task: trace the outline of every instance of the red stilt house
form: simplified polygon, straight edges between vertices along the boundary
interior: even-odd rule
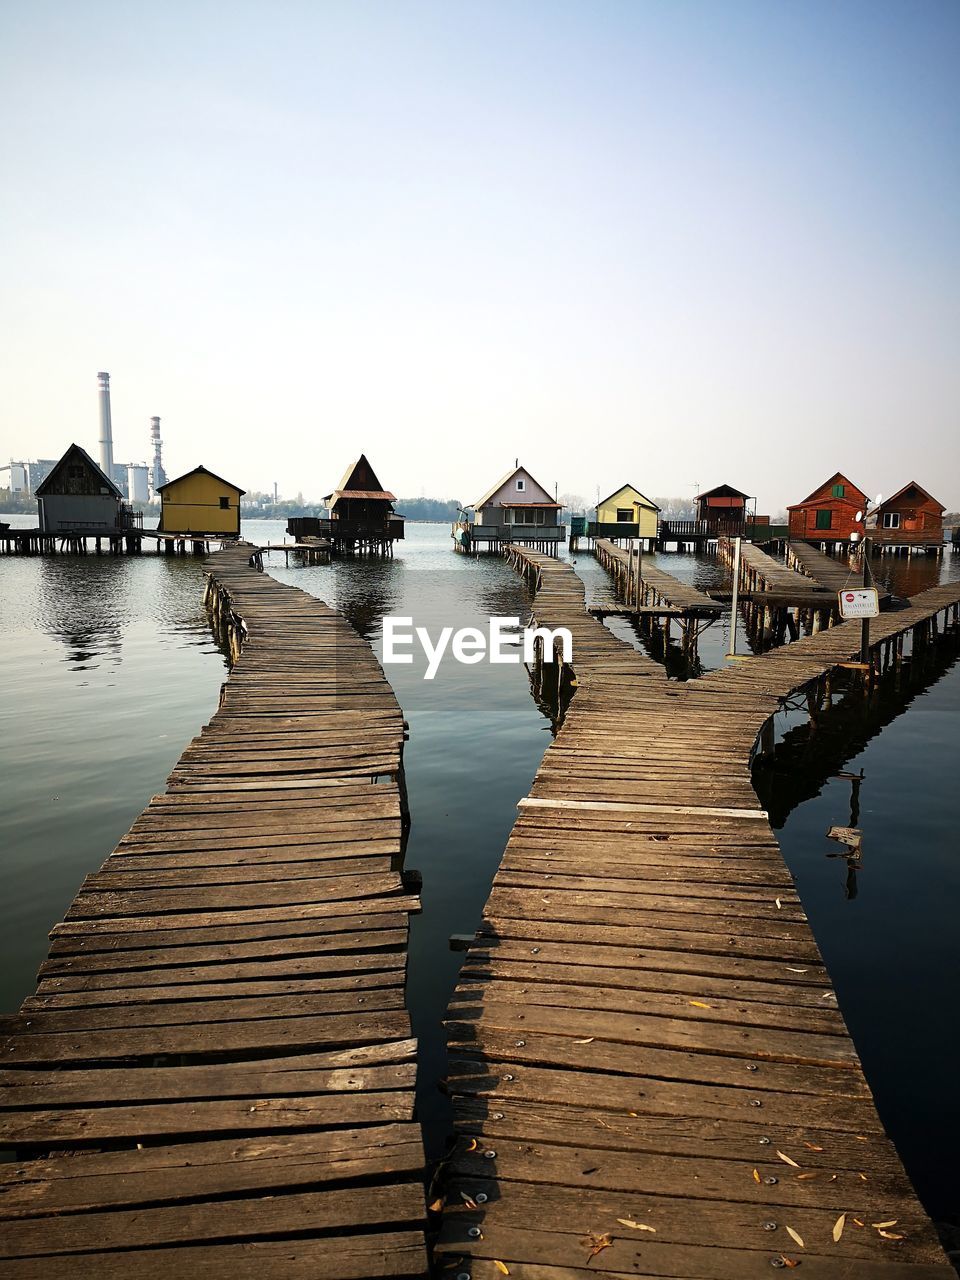
[[[707,532],[712,536],[733,537],[743,536],[746,519],[746,505],[751,497],[729,485],[723,484],[698,495],[696,499],[698,519],[706,523]]]
[[[790,539],[829,543],[849,542],[854,534],[861,538],[864,531],[863,514],[868,506],[866,494],[841,473],[836,473],[801,502],[788,507]],[[859,513],[862,519],[855,519]]]
[[[943,548],[943,515],[946,508],[913,480],[876,509],[876,526],[870,529],[869,536],[875,543],[883,546]]]

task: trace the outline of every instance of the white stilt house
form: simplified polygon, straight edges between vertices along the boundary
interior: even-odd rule
[[[474,504],[474,520],[459,520],[454,526],[453,535],[457,549],[467,551],[500,551],[502,544],[521,543],[555,555],[561,543],[565,542],[566,528],[560,521],[563,506],[525,468],[517,465]]]

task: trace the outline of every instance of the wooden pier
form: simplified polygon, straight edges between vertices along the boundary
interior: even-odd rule
[[[723,610],[723,605],[692,586],[659,569],[636,550],[622,548],[606,538],[595,541],[594,554],[599,562],[613,577],[617,594],[634,613],[643,629],[651,635],[659,624],[664,651],[669,644],[672,620],[677,619],[680,627],[682,652],[688,663],[695,660],[699,634],[703,627],[716,620]]]
[[[210,559],[208,595],[213,621],[237,660],[211,722],[185,750],[163,794],[154,798],[98,872],[89,875],[52,937],[36,993],[0,1025],[0,1145],[15,1149],[16,1162],[0,1165],[0,1277],[21,1280],[170,1280],[181,1275],[206,1280],[328,1280],[425,1274],[423,1150],[413,1117],[416,1050],[403,1000],[409,915],[419,907],[402,878],[404,718],[370,648],[334,609],[251,568],[249,546],[236,545]]]
[[[860,652],[860,623],[844,624],[699,680],[673,683],[647,658],[623,644],[618,655],[584,612],[582,585],[568,566],[513,548],[509,558],[540,586],[533,609],[538,625],[571,627],[576,691],[521,810],[448,1012],[450,1079],[458,1137],[449,1161],[438,1253],[451,1274],[478,1280],[557,1280],[596,1274],[712,1280],[756,1280],[781,1267],[824,1280],[947,1280],[955,1275],[884,1131],[796,890],[751,782],[751,757],[772,714],[799,689],[816,689],[835,667]],[[960,583],[919,596],[909,611],[876,619],[871,633],[877,662],[892,660],[910,633],[918,646],[941,620],[957,626]]]
[[[51,532],[37,527],[0,529],[0,552],[11,555],[96,554],[142,554],[144,541],[154,543],[156,551],[171,555],[206,555],[217,545],[222,547],[235,542],[235,538],[213,534],[168,533],[136,527],[95,531],[88,528]]]
[[[791,541],[786,544],[787,563],[798,572],[811,578],[822,587],[835,593],[862,585],[862,570],[858,567],[851,567],[849,558],[838,558],[826,554],[809,543],[801,541]],[[889,593],[881,589],[878,593],[881,605],[889,599]]]
[[[741,540],[739,580],[740,597],[749,640],[755,652],[784,643],[788,636],[794,641],[804,632],[814,634],[839,622],[840,618],[836,591],[775,559],[749,541]],[[718,541],[717,552],[719,561],[732,569],[735,563],[735,548],[733,539],[722,538]]]

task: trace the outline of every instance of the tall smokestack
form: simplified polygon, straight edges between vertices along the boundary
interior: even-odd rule
[[[166,481],[166,476],[162,464],[160,429],[160,416],[152,416],[150,432],[153,453],[153,463],[151,477],[151,484],[155,493]]]
[[[113,481],[113,447],[110,397],[109,372],[98,372],[100,420],[100,469]]]

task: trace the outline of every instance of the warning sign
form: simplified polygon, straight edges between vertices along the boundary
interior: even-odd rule
[[[879,600],[876,588],[846,589],[838,593],[840,613],[842,618],[846,619],[875,617],[879,614]]]

